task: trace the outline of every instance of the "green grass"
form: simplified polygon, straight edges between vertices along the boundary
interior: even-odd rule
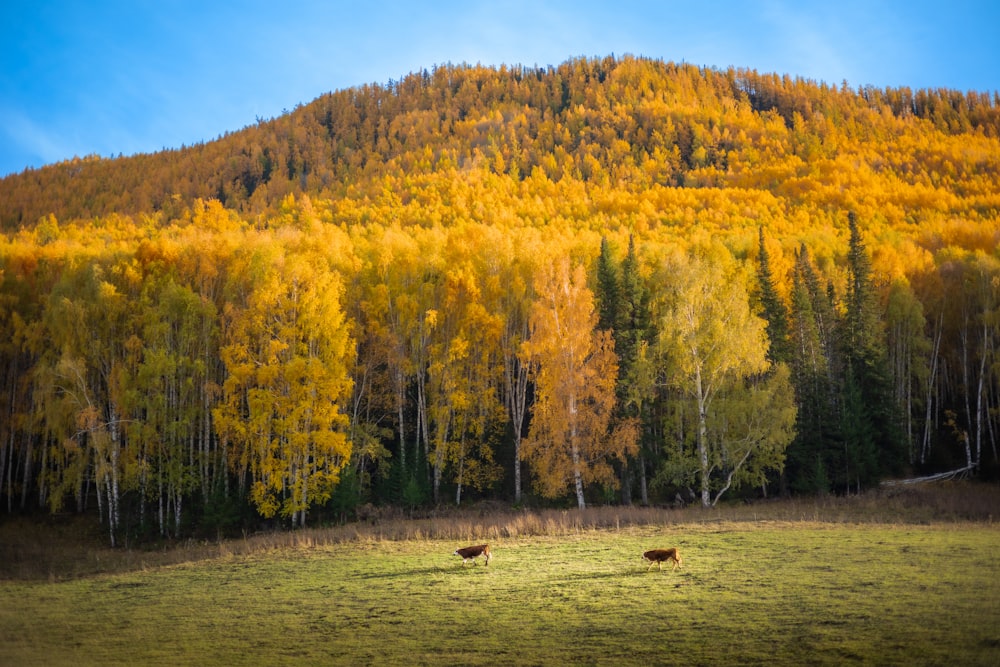
[[[452,550],[467,543],[448,539],[376,539],[218,555],[214,559],[57,581],[0,581],[0,665],[228,664],[489,664],[700,665],[704,664],[835,665],[849,664],[1000,665],[1000,529],[989,523],[901,525],[742,520],[579,530],[565,534],[491,538],[495,556],[490,566],[463,566]],[[647,548],[678,546],[684,558],[683,569],[647,572],[640,553]]]

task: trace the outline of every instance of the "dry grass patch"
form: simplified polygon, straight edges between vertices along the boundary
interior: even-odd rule
[[[443,540],[466,543],[544,536],[567,536],[595,530],[620,530],[631,527],[687,525],[716,525],[728,522],[763,522],[768,521],[867,524],[923,524],[965,522],[992,523],[1000,505],[1000,486],[975,483],[942,483],[917,487],[899,487],[873,491],[861,496],[779,500],[729,505],[706,510],[694,506],[681,509],[609,506],[575,510],[514,510],[492,503],[483,507],[447,508],[406,518],[399,510],[372,509],[368,521],[291,531],[264,532],[239,538],[214,541],[187,540],[159,545],[155,548],[110,549],[101,528],[91,518],[45,517],[40,521],[7,517],[0,524],[0,579],[55,580],[124,572],[217,558],[269,553],[287,549],[308,549],[347,543]]]

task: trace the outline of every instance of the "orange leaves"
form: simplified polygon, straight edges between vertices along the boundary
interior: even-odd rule
[[[551,495],[608,477],[607,460],[625,452],[634,438],[627,423],[608,436],[616,353],[592,322],[591,268],[601,237],[637,240],[641,275],[660,310],[661,350],[676,355],[677,384],[692,388],[695,357],[707,375],[713,347],[727,343],[726,359],[750,373],[758,369],[759,327],[742,305],[759,227],[766,230],[777,293],[791,299],[794,249],[805,246],[832,300],[845,293],[846,209],[856,211],[872,241],[873,270],[887,304],[898,308],[891,286],[910,284],[930,323],[941,321],[951,370],[964,359],[959,328],[994,317],[985,280],[995,272],[979,255],[994,256],[1000,235],[1000,147],[994,101],[935,92],[852,90],[742,70],[722,71],[628,57],[573,61],[543,69],[448,65],[392,83],[333,93],[284,117],[191,149],[129,159],[77,161],[0,181],[0,223],[11,232],[0,239],[0,362],[22,374],[0,387],[19,415],[0,424],[4,442],[69,441],[78,429],[97,427],[102,408],[86,408],[79,388],[107,412],[127,404],[139,453],[128,466],[156,471],[153,459],[175,440],[164,465],[183,494],[197,476],[207,491],[223,448],[251,482],[262,512],[304,516],[304,506],[322,499],[353,449],[344,432],[349,399],[358,441],[379,460],[417,455],[433,464],[436,484],[490,485],[496,480],[495,439],[507,430],[496,406],[506,403],[519,438],[529,395],[536,399],[529,451],[538,482]],[[642,350],[642,378],[622,394],[630,401],[654,400],[655,348]],[[82,360],[71,386],[53,377],[60,355]],[[697,268],[691,248],[713,247]],[[38,432],[11,436],[9,422]],[[41,419],[23,396],[38,396]],[[718,376],[738,372],[717,362]]]
[[[574,490],[580,507],[584,506],[584,484],[596,481],[610,483],[614,478],[607,459],[611,456],[621,456],[635,448],[635,438],[609,437],[608,429],[614,404],[618,363],[610,333],[595,330],[598,320],[591,291],[587,286],[586,273],[580,264],[571,268],[569,257],[557,256],[540,266],[534,283],[538,297],[531,310],[531,335],[522,346],[523,354],[533,362],[536,398],[528,440],[524,444],[525,457],[533,466],[537,486],[543,495],[553,497],[561,495],[571,486]]]
[[[331,271],[321,256],[305,254],[284,255],[282,246],[270,247],[251,264],[257,266],[245,302],[233,309],[226,339],[220,352],[230,372],[222,404],[215,409],[216,428],[233,445],[233,459],[239,472],[249,472],[254,482],[250,495],[265,518],[278,513],[303,523],[309,506],[329,499],[340,470],[349,462],[351,448],[346,435],[348,418],[342,413],[350,394],[353,351],[346,321],[340,308],[341,290],[339,276]]]
[[[99,412],[95,406],[91,405],[87,405],[77,412],[75,416],[76,427],[82,431],[90,431],[98,428],[101,423],[101,417]]]

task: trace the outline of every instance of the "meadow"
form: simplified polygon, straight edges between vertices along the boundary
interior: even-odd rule
[[[500,664],[685,665],[1000,664],[1000,531],[991,518],[997,492],[991,487],[981,508],[969,514],[937,495],[826,504],[788,503],[714,511],[599,508],[589,513],[562,511],[455,516],[285,533],[132,554],[129,561],[109,562],[102,572],[13,576],[9,565],[0,584],[0,665],[223,664]],[[678,546],[685,560],[680,570],[646,571],[642,550]],[[495,552],[490,565],[463,566],[453,549],[487,539]]]

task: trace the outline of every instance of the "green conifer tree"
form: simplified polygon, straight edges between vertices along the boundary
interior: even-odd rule
[[[616,344],[618,343],[618,331],[622,317],[621,281],[618,268],[613,258],[611,246],[607,238],[602,238],[600,253],[597,266],[597,291],[596,295],[598,302],[598,329],[615,332]]]
[[[766,332],[768,336],[769,344],[767,356],[771,362],[788,362],[792,359],[789,338],[788,310],[777,292],[770,266],[770,259],[764,241],[764,229],[759,227],[759,258],[758,275],[761,304],[763,311],[763,316],[767,324]]]
[[[855,215],[852,211],[848,217],[850,233],[848,260],[848,279],[842,343],[844,356],[844,436],[847,440],[845,451],[849,459],[847,467],[859,473],[844,481],[848,488],[859,483],[863,486],[875,483],[879,477],[900,471],[905,457],[905,447],[900,428],[900,413],[893,394],[887,358],[887,353],[878,297],[872,277],[871,260],[860,233]],[[855,411],[850,408],[855,390],[859,392],[860,403]]]

